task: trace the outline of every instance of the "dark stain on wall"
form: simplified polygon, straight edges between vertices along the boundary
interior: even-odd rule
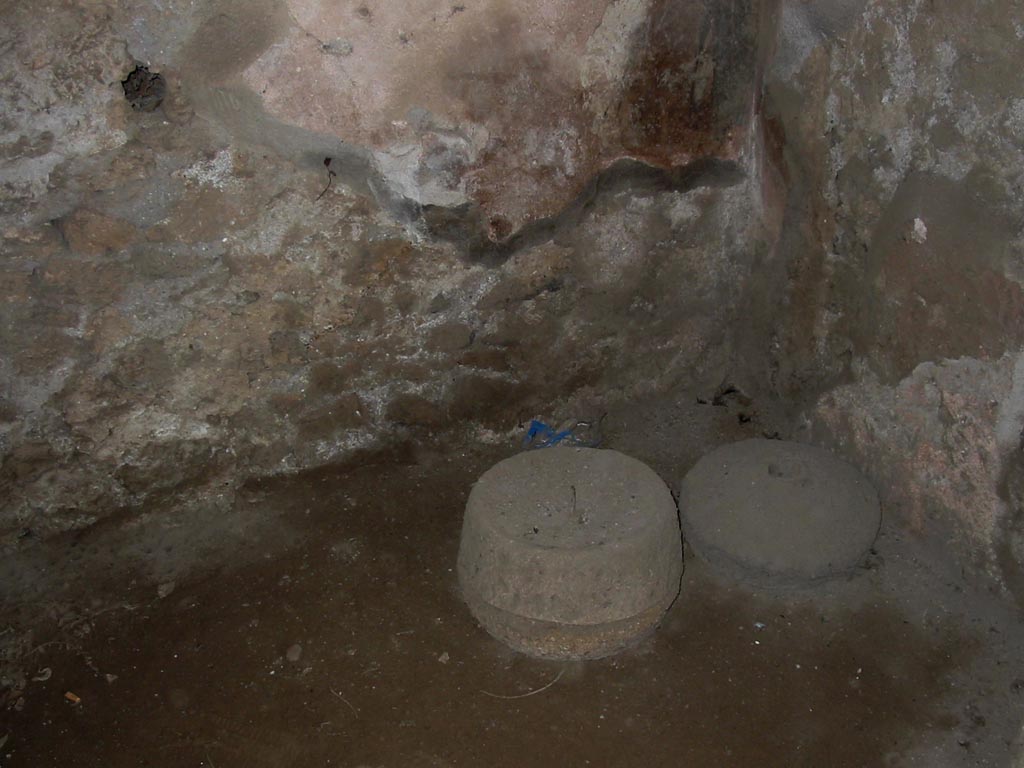
[[[496,267],[504,263],[515,253],[549,241],[578,226],[583,216],[603,199],[616,195],[627,194],[641,197],[670,192],[685,192],[700,186],[725,187],[740,183],[746,175],[738,163],[710,158],[703,158],[692,163],[676,167],[664,168],[629,159],[620,160],[600,172],[586,184],[576,198],[554,215],[532,221],[502,242],[495,242],[489,237],[479,208],[468,204],[454,208],[427,206],[423,208],[423,220],[429,233],[439,239],[461,244],[468,261]]]
[[[618,106],[618,123],[624,150],[658,163],[670,163],[682,153],[696,156],[714,153],[728,143],[734,130],[748,123],[756,77],[758,14],[757,1],[679,3],[672,0],[654,0],[646,23],[636,35],[621,102]]]
[[[899,381],[923,361],[970,356],[993,359],[1024,342],[1024,290],[1002,273],[1015,230],[1013,221],[998,212],[970,183],[960,183],[933,174],[911,173],[899,188],[874,233],[869,249],[863,254],[857,279],[864,294],[859,301],[851,301],[854,320],[852,335],[858,353],[872,356],[878,373],[890,381]],[[855,285],[851,284],[846,296],[856,297]],[[918,219],[926,230],[914,231]]]

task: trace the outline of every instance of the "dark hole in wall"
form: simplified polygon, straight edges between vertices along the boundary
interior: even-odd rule
[[[144,112],[151,112],[159,108],[166,94],[166,81],[162,75],[152,72],[145,65],[137,65],[122,82],[125,97],[134,110]]]

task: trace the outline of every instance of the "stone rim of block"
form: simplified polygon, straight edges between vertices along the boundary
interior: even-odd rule
[[[525,618],[494,607],[469,595],[465,598],[473,616],[491,636],[519,652],[538,658],[550,660],[591,660],[605,657],[634,646],[652,634],[675,599],[674,595],[636,615],[619,621],[595,625],[570,625]]]
[[[856,468],[824,449],[805,444],[777,440],[753,439],[722,446],[701,458],[683,479],[679,498],[680,520],[686,541],[699,556],[717,570],[744,581],[783,586],[810,583],[849,573],[867,557],[881,526],[881,509],[876,489]]]
[[[617,651],[651,632],[678,594],[682,569],[682,546],[675,503],[663,481],[643,463],[612,450],[558,447],[521,453],[497,464],[478,479],[467,503],[458,560],[460,590],[475,617],[492,635],[520,651],[545,658],[592,658]]]

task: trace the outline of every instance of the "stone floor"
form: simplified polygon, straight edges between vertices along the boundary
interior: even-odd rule
[[[231,554],[211,555],[166,582],[146,566],[197,543],[180,534],[130,573],[111,573],[108,583],[67,584],[63,616],[24,658],[26,680],[23,701],[0,714],[2,766],[370,766],[923,766],[1010,766],[1024,703],[1024,635],[1018,618],[995,597],[943,579],[916,552],[914,542],[886,528],[871,558],[854,578],[809,591],[768,593],[717,581],[689,551],[682,592],[657,634],[620,656],[586,663],[541,662],[512,653],[476,626],[458,595],[454,570],[463,505],[474,478],[516,445],[471,443],[448,451],[398,450],[346,465],[248,484],[231,515],[265,520],[234,541]],[[97,559],[94,540],[80,540],[51,551],[50,570],[61,571],[80,546]]]

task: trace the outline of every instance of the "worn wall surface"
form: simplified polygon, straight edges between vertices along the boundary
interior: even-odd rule
[[[398,440],[438,442],[443,434],[502,435],[533,415],[593,415],[613,403],[670,391],[709,395],[728,382],[749,398],[778,397],[803,427],[796,436],[832,445],[872,474],[894,521],[933,543],[951,565],[1024,596],[1024,460],[1024,236],[1024,8],[1011,0],[899,0],[440,2],[270,0],[7,2],[0,40],[0,209],[2,318],[0,324],[0,542],[9,554],[42,537],[101,524],[128,525],[154,509],[226,508],[243,478],[335,462]],[[120,83],[139,62],[166,77],[166,96],[156,112],[133,110]]]
[[[954,554],[952,567],[990,576],[1023,598],[1024,526],[1020,473],[1024,433],[1024,131],[1021,124],[1024,105],[1024,7],[1012,1],[935,2],[878,0],[786,3],[780,17],[778,47],[768,79],[764,131],[778,170],[773,189],[784,188],[787,211],[782,244],[791,253],[787,301],[777,330],[778,360],[773,370],[778,388],[805,397],[808,436],[842,446],[873,475],[893,515],[937,547]]]
[[[756,351],[760,325],[750,311],[751,277],[769,267],[773,223],[763,213],[750,139],[762,16],[753,2],[733,3],[726,14],[715,3],[580,2],[441,4],[261,2],[6,2],[2,59],[2,229],[0,357],[0,542],[9,554],[46,537],[98,525],[131,526],[140,519],[198,508],[211,520],[231,508],[234,489],[248,477],[334,463],[397,441],[441,443],[445,433],[506,434],[532,416],[597,415],[608,403],[680,387],[712,395],[742,356],[737,338]],[[166,97],[156,111],[133,110],[120,83],[139,62],[166,76]]]

